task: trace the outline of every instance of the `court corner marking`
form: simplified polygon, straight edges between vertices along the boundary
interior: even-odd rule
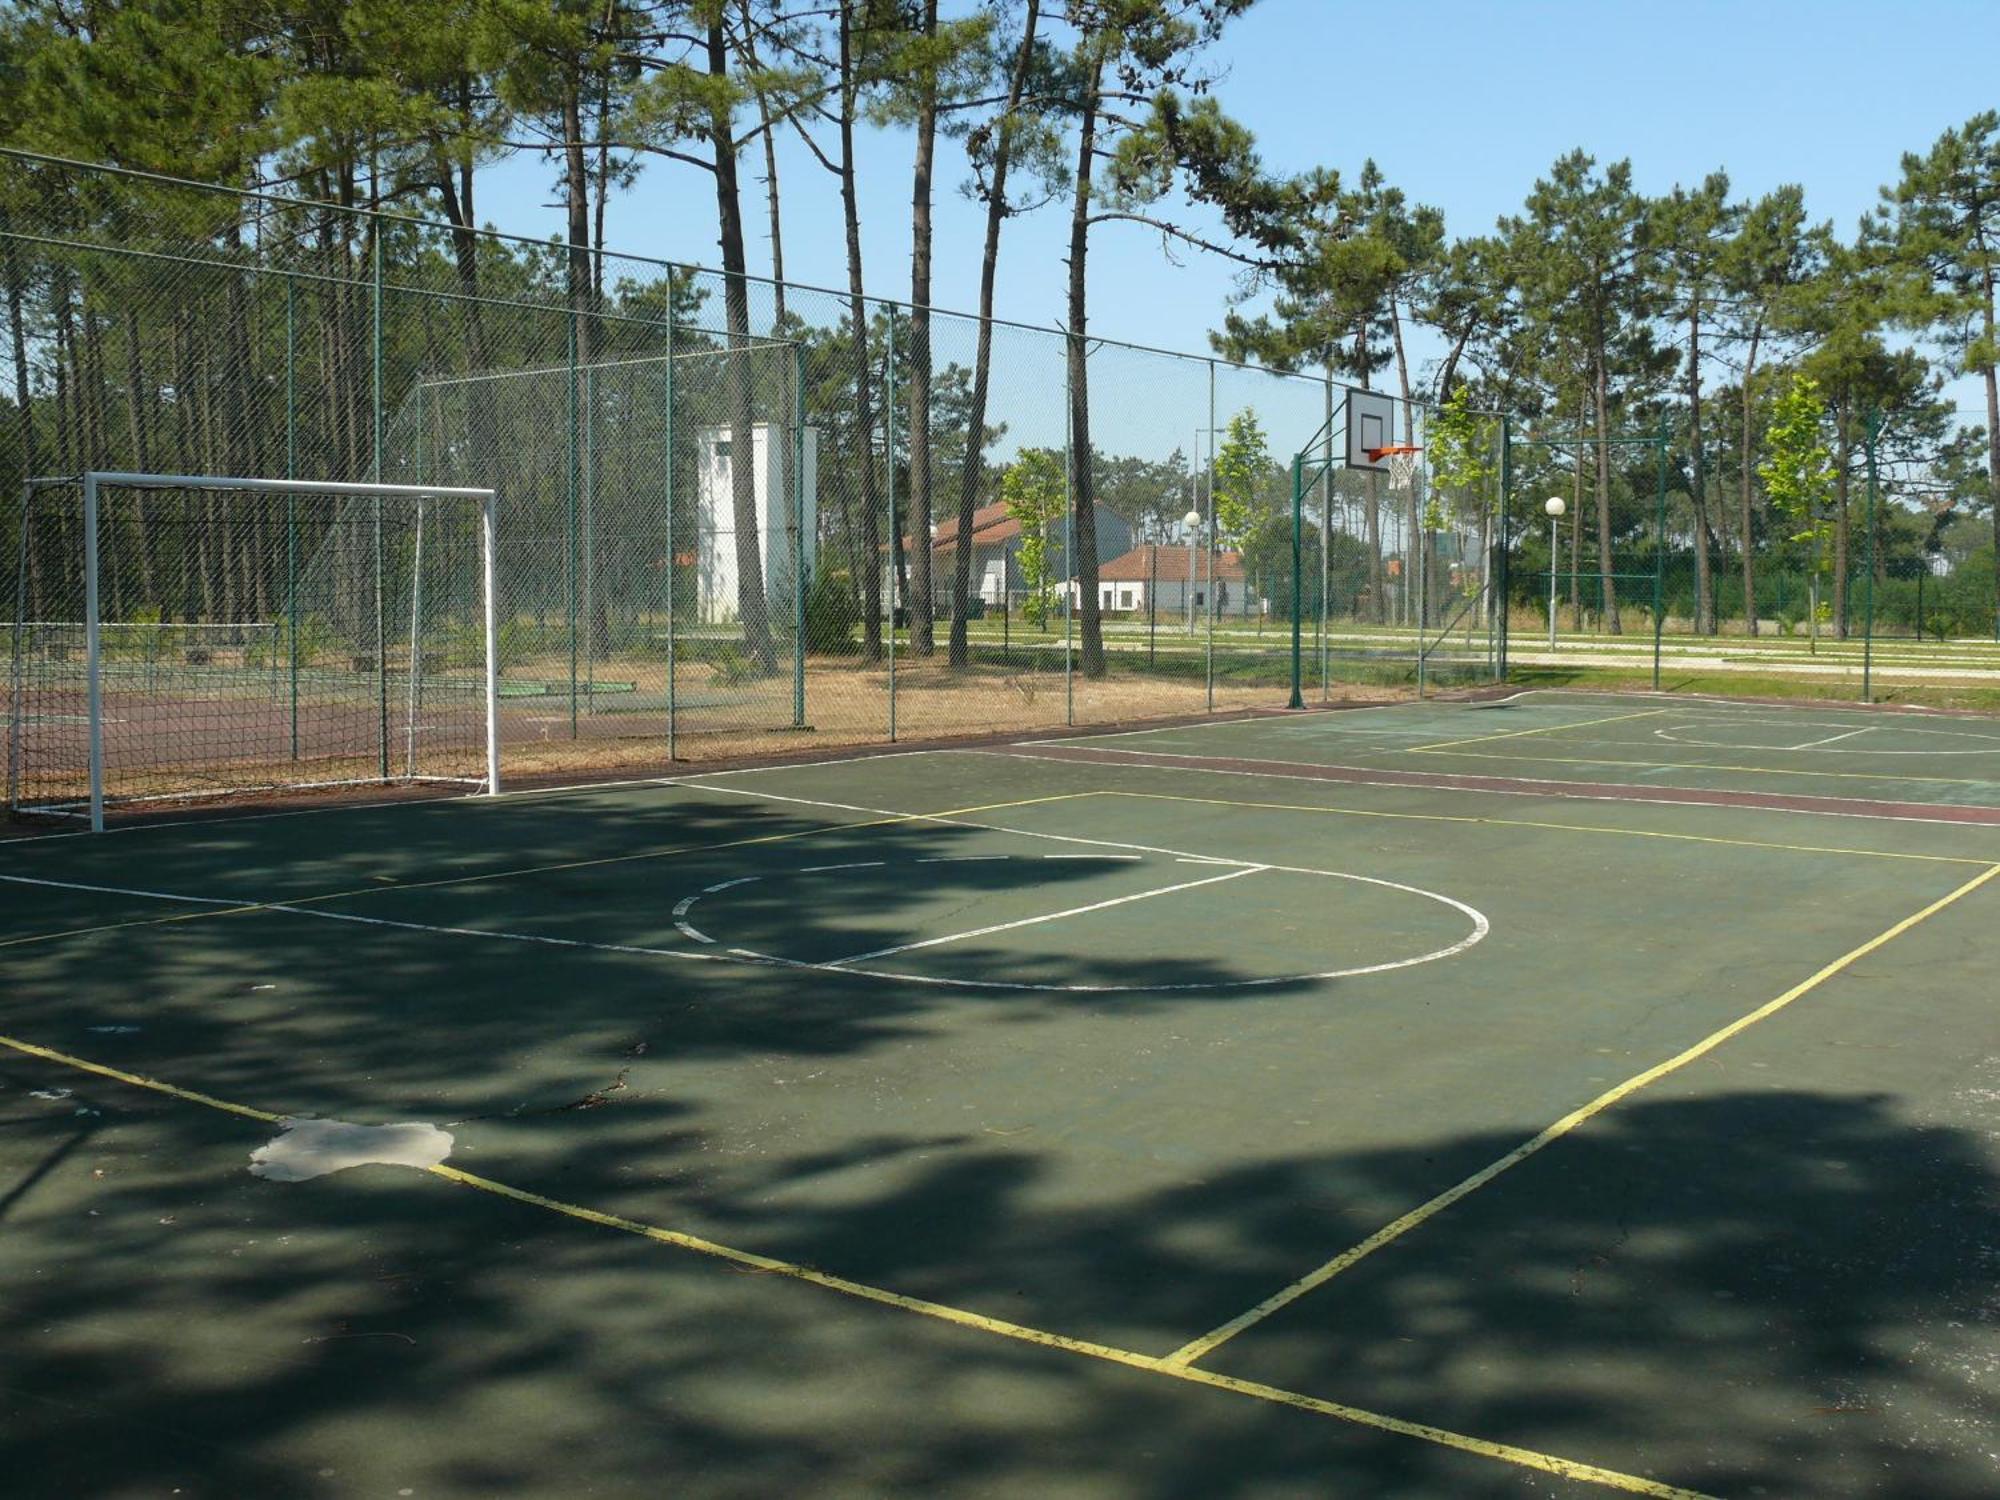
[[[2000,862],[1993,865],[1870,939],[1847,951],[1780,995],[1718,1029],[1683,1050],[1598,1095],[1482,1169],[1421,1204],[1232,1319],[1165,1356],[1162,1363],[1169,1368],[1186,1369],[1238,1335],[1298,1301],[1380,1249],[1386,1247],[1633,1094],[1696,1061],[1729,1040],[1780,1011],[1887,944],[2000,876]]]

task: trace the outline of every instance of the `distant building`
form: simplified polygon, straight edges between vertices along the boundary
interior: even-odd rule
[[[1212,569],[1204,547],[1145,543],[1099,565],[1099,605],[1105,612],[1186,612],[1192,595],[1192,608],[1205,613],[1211,606],[1209,594],[1214,593],[1213,608],[1220,614],[1254,614],[1262,610],[1265,602],[1249,590],[1242,555],[1236,551],[1217,550]],[[1190,585],[1190,560],[1194,578]]]
[[[802,430],[803,498],[794,493],[791,470],[793,446],[788,429],[760,422],[751,428],[752,452],[759,553],[770,617],[788,619],[799,583],[801,567],[809,580],[816,556],[817,514],[817,432],[809,426]],[[704,429],[699,436],[696,500],[699,532],[696,553],[699,617],[705,624],[737,623],[739,570],[733,480],[734,455],[730,427]]]
[[[989,606],[998,607],[1005,598],[1021,599],[1028,586],[1018,564],[1022,529],[1002,501],[976,509],[973,516],[972,538],[971,593]],[[939,609],[949,609],[957,550],[958,523],[955,511],[932,528],[932,598]],[[1103,504],[1095,508],[1099,558],[1121,554],[1131,545],[1131,524]],[[1047,553],[1051,581],[1065,579],[1070,571],[1064,551],[1064,532],[1060,519],[1052,528]],[[914,537],[904,537],[906,554],[917,546]]]

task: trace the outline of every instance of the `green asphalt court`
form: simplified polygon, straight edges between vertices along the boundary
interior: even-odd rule
[[[1544,691],[722,771],[491,797],[177,817],[0,841],[0,1464],[21,1496],[1923,1496],[2000,1494],[2000,1039],[2000,721],[1966,715]],[[268,1162],[323,1123],[409,1127],[439,1151],[288,1180]]]

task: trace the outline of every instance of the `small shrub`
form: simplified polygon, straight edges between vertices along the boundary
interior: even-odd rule
[[[844,654],[856,649],[853,634],[859,620],[859,612],[845,578],[825,571],[813,578],[807,601],[806,620],[807,651],[822,654]]]

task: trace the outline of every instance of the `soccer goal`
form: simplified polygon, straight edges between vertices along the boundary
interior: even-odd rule
[[[29,481],[21,495],[6,679],[7,793],[12,811],[84,818],[101,830],[107,810],[177,798],[235,797],[347,785],[424,782],[499,790],[495,491],[485,488],[110,472]]]

